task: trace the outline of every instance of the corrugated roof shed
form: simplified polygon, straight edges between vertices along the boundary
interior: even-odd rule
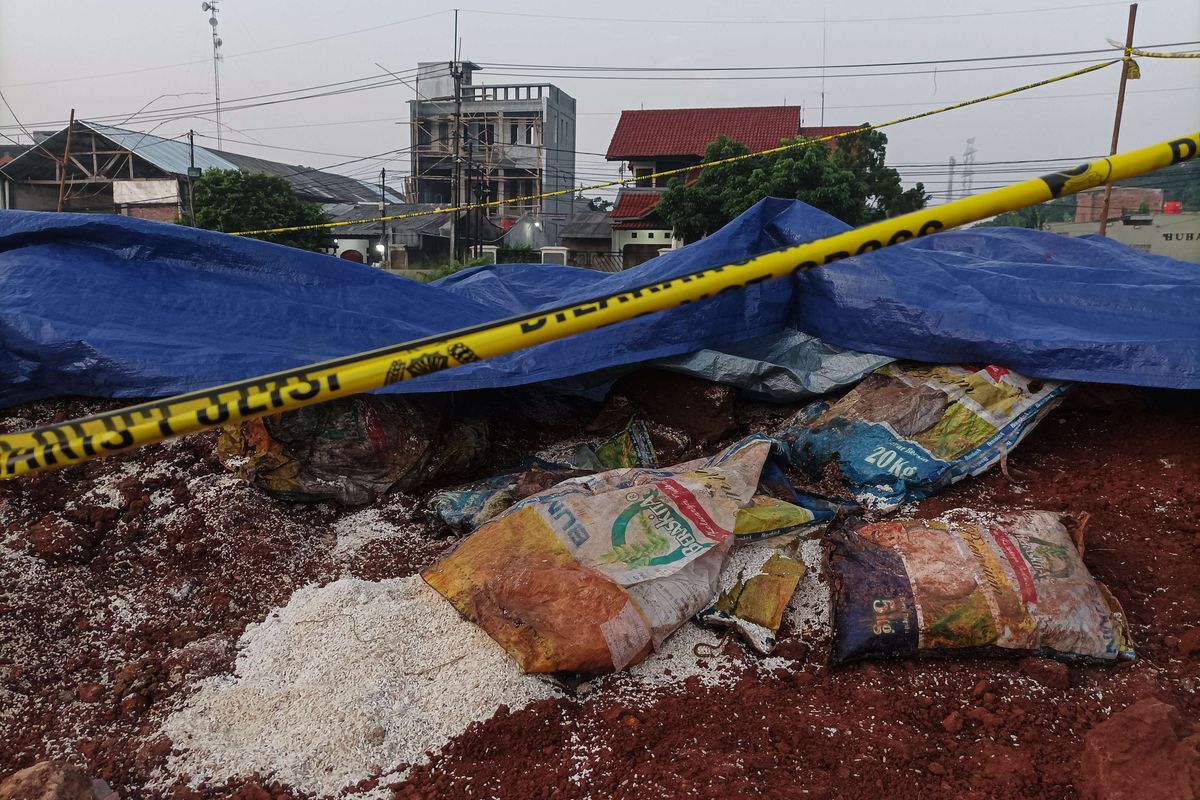
[[[442,207],[435,204],[387,204],[385,216],[421,213],[422,216],[387,221],[388,230],[396,232],[413,232],[436,236],[441,228],[448,226],[451,214],[447,213],[435,214],[423,213],[434,211]],[[370,219],[378,217],[378,206],[358,206],[346,204],[325,209],[332,222],[343,222],[351,220]],[[381,232],[382,222],[364,222],[330,229],[330,233],[335,236],[376,236]]]
[[[577,214],[570,218],[560,229],[559,236],[563,239],[609,239],[611,235],[611,224],[609,212],[589,210]]]
[[[419,213],[423,215],[403,219],[389,220],[386,224],[389,231],[395,238],[415,244],[421,236],[449,236],[451,213],[426,213],[445,207],[434,204],[387,204],[385,216],[392,216]],[[503,231],[488,219],[481,209],[457,212],[460,220],[460,231],[466,231],[462,226],[467,216],[471,215],[470,228],[473,238],[486,242],[496,241],[502,237]],[[343,204],[325,207],[331,222],[343,222],[353,220],[373,219],[379,216],[377,205],[358,205]],[[372,238],[380,235],[384,223],[371,221],[327,229],[330,236],[337,237],[363,237]]]
[[[89,128],[161,169],[176,175],[187,175],[191,155],[188,142],[182,140],[168,139],[145,133],[84,121],[76,122]],[[194,149],[196,166],[202,169],[238,169],[237,165],[223,158],[219,154],[197,145]]]
[[[185,176],[191,163],[202,169],[239,169],[279,176],[288,180],[297,196],[317,203],[379,203],[378,187],[362,181],[322,170],[221,151],[197,145],[193,149],[186,140],[164,138],[155,135],[77,119],[76,125],[87,128],[163,171],[178,176]],[[389,200],[401,200],[399,196],[388,190]],[[58,138],[66,128],[49,138]],[[11,164],[23,160],[18,156]]]

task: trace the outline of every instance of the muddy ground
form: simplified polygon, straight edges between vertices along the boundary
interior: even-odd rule
[[[1166,701],[1188,721],[1200,720],[1200,535],[1200,419],[1194,394],[1141,393],[1112,405],[1070,402],[1051,414],[1008,459],[1009,478],[997,470],[959,484],[911,510],[920,517],[963,506],[980,510],[1037,509],[1090,513],[1085,562],[1124,605],[1141,658],[1118,666],[1062,666],[1041,660],[957,660],[880,662],[826,669],[824,642],[806,643],[784,630],[778,651],[792,666],[770,669],[731,639],[720,657],[749,665],[734,684],[710,687],[693,677],[632,700],[619,694],[546,700],[476,723],[398,781],[403,765],[381,765],[382,779],[366,779],[357,789],[398,797],[597,797],[1074,798],[1096,790],[1080,766],[1085,734],[1122,709],[1148,697]],[[0,777],[47,758],[64,760],[105,781],[123,797],[298,796],[271,776],[233,776],[227,784],[188,789],[184,775],[163,783],[160,771],[174,745],[157,733],[166,715],[205,677],[231,671],[240,632],[286,602],[298,587],[351,575],[373,580],[412,575],[450,546],[420,524],[417,499],[395,493],[363,511],[276,501],[229,475],[215,459],[215,434],[202,434],[111,459],[0,484]],[[83,400],[29,405],[0,412],[0,430],[15,430],[92,412],[108,405]],[[504,459],[522,448],[545,447],[566,432],[556,429],[508,439]],[[784,414],[784,410],[740,409],[740,433]],[[353,548],[337,544],[349,527],[362,531]]]

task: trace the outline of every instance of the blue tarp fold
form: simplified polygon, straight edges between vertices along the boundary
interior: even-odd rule
[[[65,394],[134,398],[160,396],[204,388],[632,287],[846,230],[845,224],[798,201],[767,198],[713,236],[621,274],[523,263],[468,270],[427,286],[366,266],[249,239],[125,217],[0,211],[0,406]],[[1000,228],[953,231],[826,266],[818,270],[458,369],[390,387],[391,391],[438,391],[495,387],[562,378],[721,346],[795,329],[848,349],[922,361],[996,363],[1033,376],[1200,389],[1200,267],[1138,252],[1109,240]]]

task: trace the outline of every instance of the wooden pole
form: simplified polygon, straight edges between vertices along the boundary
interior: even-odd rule
[[[1132,3],[1129,8],[1128,22],[1124,58],[1122,62],[1121,73],[1110,152],[1110,155],[1116,154],[1117,150],[1127,81],[1131,62],[1128,50],[1133,47],[1133,40],[1137,8],[1137,3]],[[1106,235],[1112,190],[1112,182],[1106,184],[1099,229],[1099,235]]]
[[[59,212],[63,211],[65,201],[66,177],[70,156],[71,139],[74,121],[75,111],[72,107],[70,114],[70,121],[68,127],[61,168],[59,184],[59,191],[56,210]]]

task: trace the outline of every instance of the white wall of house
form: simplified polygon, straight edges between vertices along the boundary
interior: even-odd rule
[[[1170,257],[1185,261],[1200,262],[1200,212],[1176,214],[1131,215],[1125,219],[1110,221],[1107,227],[1107,237],[1141,251]],[[1098,222],[1078,223],[1051,223],[1046,225],[1047,230],[1072,236],[1098,233]]]
[[[614,252],[619,252],[627,245],[634,244],[649,245],[674,248],[683,244],[674,240],[670,229],[646,230],[622,230],[618,229],[612,231],[612,246]]]

